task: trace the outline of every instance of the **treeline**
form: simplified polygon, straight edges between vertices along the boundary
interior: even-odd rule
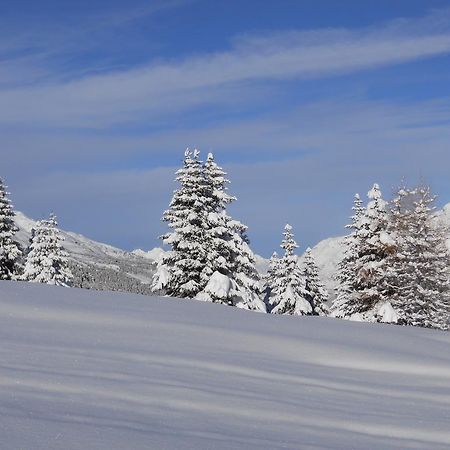
[[[383,319],[399,324],[448,329],[450,320],[450,258],[446,242],[449,236],[447,226],[438,216],[434,205],[435,199],[428,186],[418,186],[414,188],[400,187],[390,202],[384,201],[379,187],[376,183],[368,194],[368,205],[364,207],[359,196],[355,197],[352,220],[348,226],[350,233],[345,239],[345,255],[339,266],[337,277],[338,283],[337,296],[333,304],[332,312],[334,316],[360,320],[371,321]]]
[[[428,186],[400,187],[390,202],[385,201],[377,184],[368,192],[368,201],[365,206],[358,194],[355,198],[349,231],[343,242],[345,251],[335,276],[337,282],[336,297],[328,306],[328,293],[319,277],[319,271],[309,248],[300,264],[295,251],[297,247],[291,225],[286,225],[281,245],[283,255],[273,254],[270,260],[268,273],[262,277],[255,268],[255,258],[246,235],[247,227],[229,215],[227,207],[237,199],[229,194],[226,174],[209,153],[205,162],[201,161],[199,151],[185,151],[183,166],[175,173],[179,186],[162,218],[170,228],[161,238],[171,250],[166,252],[159,263],[150,289],[155,294],[219,303],[264,313],[295,315],[325,315],[352,320],[394,323],[447,330],[450,325],[450,259],[446,241],[449,235],[446,225],[439,218],[434,205],[435,199]],[[120,281],[120,273],[98,274],[73,265],[63,247],[55,216],[37,222],[27,249],[23,250],[15,239],[14,212],[4,184],[0,179],[0,280],[21,280],[67,286],[74,284],[74,270],[80,287],[97,288],[99,278],[103,288],[116,289],[108,285],[110,278],[131,289],[130,281]]]
[[[176,179],[181,186],[174,193],[168,210],[163,213],[163,219],[171,230],[160,238],[172,249],[163,256],[153,281],[154,291],[160,294],[185,298],[192,298],[262,312],[270,312],[280,314],[306,314],[325,315],[328,311],[326,305],[327,293],[319,279],[317,267],[311,255],[306,259],[304,267],[299,267],[294,251],[297,246],[294,240],[291,227],[286,225],[282,247],[285,252],[283,257],[272,256],[268,277],[262,279],[255,267],[255,257],[249,246],[246,226],[229,215],[226,207],[237,199],[227,193],[229,181],[224,171],[214,160],[213,154],[209,153],[204,163],[200,160],[198,151],[186,150],[183,167],[176,172]]]
[[[246,226],[230,217],[226,207],[236,199],[227,193],[228,179],[210,152],[205,163],[200,160],[199,152],[186,150],[182,169],[177,170],[176,179],[180,186],[174,193],[168,210],[162,215],[170,230],[160,238],[171,248],[160,263],[153,281],[153,290],[159,294],[191,298],[276,314],[305,315],[326,315],[353,320],[394,323],[444,329],[449,329],[450,313],[450,261],[446,241],[448,234],[444,224],[438,220],[434,204],[435,198],[426,185],[413,188],[401,187],[390,203],[383,200],[379,187],[376,183],[368,194],[368,202],[365,207],[356,195],[351,224],[347,227],[351,232],[344,240],[345,252],[335,277],[338,282],[336,297],[331,306],[327,306],[328,293],[320,279],[318,269],[309,248],[301,266],[294,252],[297,246],[290,226],[286,224],[282,245],[284,255],[273,254],[268,273],[262,279],[255,268],[255,258],[248,244]]]

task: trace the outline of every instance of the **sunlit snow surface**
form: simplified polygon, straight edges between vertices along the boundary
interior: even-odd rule
[[[450,333],[377,324],[355,323],[328,318],[270,316],[202,302],[60,288],[24,283],[0,282],[0,448],[5,450],[100,449],[118,450],[141,449],[259,449],[449,449],[450,443]]]

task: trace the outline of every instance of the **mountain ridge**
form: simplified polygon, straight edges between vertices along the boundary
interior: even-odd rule
[[[159,246],[147,251],[140,249],[126,251],[113,246],[90,239],[78,233],[62,230],[60,231],[65,240],[63,244],[69,254],[71,265],[75,278],[75,287],[79,287],[102,290],[114,290],[149,295],[153,295],[150,286],[158,263],[166,251]],[[311,250],[319,270],[319,274],[330,296],[330,302],[335,296],[335,290],[337,283],[334,277],[338,267],[338,263],[342,259],[344,250],[343,240],[344,236],[328,237],[318,242]],[[26,248],[31,235],[31,230],[36,222],[28,217],[20,211],[16,211],[15,221],[19,229],[16,235],[21,245]],[[447,241],[447,246],[450,250],[450,202],[437,211],[437,219],[448,229],[449,237]],[[255,253],[256,267],[259,273],[263,275],[267,272],[269,260]],[[299,263],[303,263],[304,253],[299,258]]]
[[[75,278],[74,287],[102,290],[111,290],[152,295],[151,284],[158,263],[166,251],[159,246],[147,251],[140,249],[128,251],[103,243],[94,240],[77,233],[61,229],[61,234],[64,239],[63,246],[69,254],[70,266]],[[332,299],[336,283],[333,276],[343,252],[342,243],[342,237],[331,237],[321,241],[312,248],[312,253],[318,266],[320,275]],[[15,222],[19,229],[16,235],[17,239],[23,248],[27,247],[31,235],[31,231],[37,222],[19,211],[15,211]],[[263,275],[268,271],[269,260],[255,253],[256,267],[259,273]],[[304,255],[300,255],[299,262],[303,260]],[[449,223],[450,221],[450,204],[449,206]]]
[[[69,264],[74,276],[74,287],[102,290],[110,290],[128,292],[148,295],[152,295],[150,284],[158,262],[135,253],[126,251],[107,244],[101,243],[74,232],[67,231],[60,229],[61,235],[64,239],[63,245],[69,255]],[[31,231],[36,222],[17,210],[15,220],[19,230],[16,234],[17,239],[23,248],[27,247],[31,235]]]

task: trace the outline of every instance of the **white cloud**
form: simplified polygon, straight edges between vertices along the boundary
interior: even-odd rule
[[[450,191],[450,182],[448,177],[450,129],[450,100],[419,102],[410,105],[338,99],[334,101],[320,102],[274,117],[263,119],[249,119],[229,124],[175,132],[171,130],[144,137],[96,137],[83,143],[78,136],[74,142],[69,136],[47,141],[37,159],[27,157],[28,146],[23,148],[9,165],[7,155],[2,162],[2,168],[15,167],[15,176],[7,179],[17,207],[34,216],[45,216],[53,208],[72,229],[96,238],[118,244],[125,242],[143,247],[157,245],[157,236],[165,229],[159,218],[167,206],[174,188],[174,166],[181,164],[183,150],[186,145],[198,145],[203,154],[212,149],[218,161],[230,174],[232,193],[239,197],[232,212],[250,226],[250,234],[255,250],[269,254],[278,244],[280,230],[286,221],[296,226],[301,245],[313,245],[320,239],[333,234],[340,234],[349,214],[354,192],[365,193],[374,181],[380,182],[387,196],[405,175],[412,183],[421,177],[433,182],[437,192]],[[149,154],[161,156],[162,148],[168,153],[166,160],[171,167],[156,168],[124,169],[124,160],[150,161]],[[25,173],[26,166],[36,173]],[[247,162],[242,162],[243,154]]]
[[[174,167],[159,169],[153,166],[181,164],[182,151],[187,145],[199,147],[204,153],[212,149],[230,174],[233,192],[240,198],[232,211],[251,226],[250,232],[256,251],[277,247],[282,225],[288,221],[296,225],[300,242],[311,245],[324,236],[340,233],[348,215],[354,191],[365,192],[372,181],[382,182],[387,194],[403,175],[430,178],[440,187],[450,192],[448,175],[450,130],[450,98],[443,98],[438,101],[411,101],[407,104],[393,101],[368,101],[362,96],[330,98],[326,101],[302,101],[301,106],[282,112],[261,113],[203,122],[199,120],[176,122],[181,111],[196,111],[206,104],[223,112],[226,108],[244,109],[245,103],[255,105],[274,94],[286,80],[326,76],[409,61],[450,52],[450,27],[447,13],[418,20],[400,20],[375,29],[292,32],[266,36],[245,36],[235,40],[230,51],[149,64],[143,67],[101,75],[85,75],[65,83],[52,81],[14,88],[0,88],[0,109],[2,176],[7,177],[16,205],[33,216],[45,216],[54,209],[72,229],[112,243],[145,247],[156,245],[156,237],[163,228],[159,217],[170,199]],[[134,121],[148,124],[148,132],[81,130],[79,126],[98,128]],[[6,80],[14,80],[14,72],[8,65],[0,74]],[[30,59],[30,70],[39,68]],[[25,72],[22,64],[16,74]]]
[[[69,82],[12,89],[0,90],[0,124],[27,123],[56,126],[107,126],[111,124],[135,120],[140,116],[153,120],[204,104],[219,104],[230,101],[230,93],[242,99],[253,92],[253,87],[262,83],[294,79],[329,76],[425,58],[450,53],[450,23],[441,18],[450,16],[445,12],[438,17],[434,14],[421,20],[395,21],[377,29],[370,28],[353,31],[345,30],[318,30],[310,32],[293,32],[262,37],[241,37],[229,51],[202,55],[166,62],[152,62],[146,66],[100,75],[89,75]]]

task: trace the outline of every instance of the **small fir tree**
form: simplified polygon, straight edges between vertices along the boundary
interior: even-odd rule
[[[32,231],[32,235],[24,269],[23,280],[32,282],[36,282],[68,287],[72,284],[73,276],[69,268],[68,260],[68,256],[63,248],[61,243],[63,239],[58,229],[55,215],[52,214],[48,220],[42,220],[37,222],[36,226]]]
[[[384,288],[387,263],[387,258],[393,250],[394,243],[388,231],[389,224],[388,203],[382,198],[382,194],[378,184],[374,184],[373,188],[368,193],[368,197],[369,201],[361,219],[361,226],[359,233],[361,238],[358,258],[356,264],[355,270],[357,289],[356,296],[357,312],[363,314],[365,313],[372,314],[380,304],[383,304],[387,299]]]
[[[353,296],[357,289],[355,274],[355,267],[359,252],[360,246],[360,241],[361,237],[359,232],[361,225],[361,221],[364,211],[363,204],[359,194],[355,194],[353,208],[352,206],[353,213],[350,224],[346,225],[347,229],[351,230],[349,235],[345,236],[343,241],[344,247],[344,254],[342,259],[338,264],[336,279],[338,283],[336,289],[336,297],[333,303],[332,308],[333,314],[338,317],[346,317],[352,309],[353,300]]]
[[[273,253],[269,261],[269,265],[267,273],[263,280],[263,286],[264,300],[267,306],[271,304],[271,298],[275,292],[275,287],[277,280],[279,276],[280,264],[280,259],[277,252],[273,252]]]
[[[7,188],[1,178],[0,180],[0,279],[5,280],[13,280],[19,278],[20,266],[20,260],[22,253],[19,245],[14,238],[15,234],[18,230],[18,229],[14,221],[14,211],[8,196]]]
[[[302,275],[300,267],[298,265],[298,259],[294,252],[298,246],[294,239],[291,226],[287,224],[284,230],[284,238],[281,245],[285,252],[279,262],[278,271],[278,275],[273,286],[270,286],[271,294],[269,301],[272,306],[271,313],[276,314],[303,315],[312,314],[312,309],[311,305],[305,297],[307,295],[305,281]]]
[[[316,315],[327,316],[329,309],[326,303],[328,299],[328,293],[320,279],[319,272],[310,248],[308,248],[305,254],[305,258],[303,274],[305,281],[305,290],[306,292],[305,297],[311,305],[313,314]]]
[[[355,216],[351,226],[354,230],[347,242],[347,249],[339,270],[338,279],[340,283],[338,290],[338,296],[333,305],[334,315],[341,317],[351,317],[356,314],[367,320],[372,320],[377,310],[387,299],[385,289],[386,259],[393,249],[393,241],[388,233],[389,219],[387,204],[383,199],[378,184],[374,184],[373,188],[368,193],[369,201],[366,208],[361,213],[359,201],[355,201]]]
[[[235,306],[246,309],[262,312],[266,312],[266,308],[265,304],[260,297],[260,289],[259,282],[260,278],[255,266],[255,257],[250,247],[246,233],[247,227],[238,221],[232,220],[232,240],[234,247],[233,257],[235,262],[234,267],[233,277],[238,287],[238,293],[235,299]]]

